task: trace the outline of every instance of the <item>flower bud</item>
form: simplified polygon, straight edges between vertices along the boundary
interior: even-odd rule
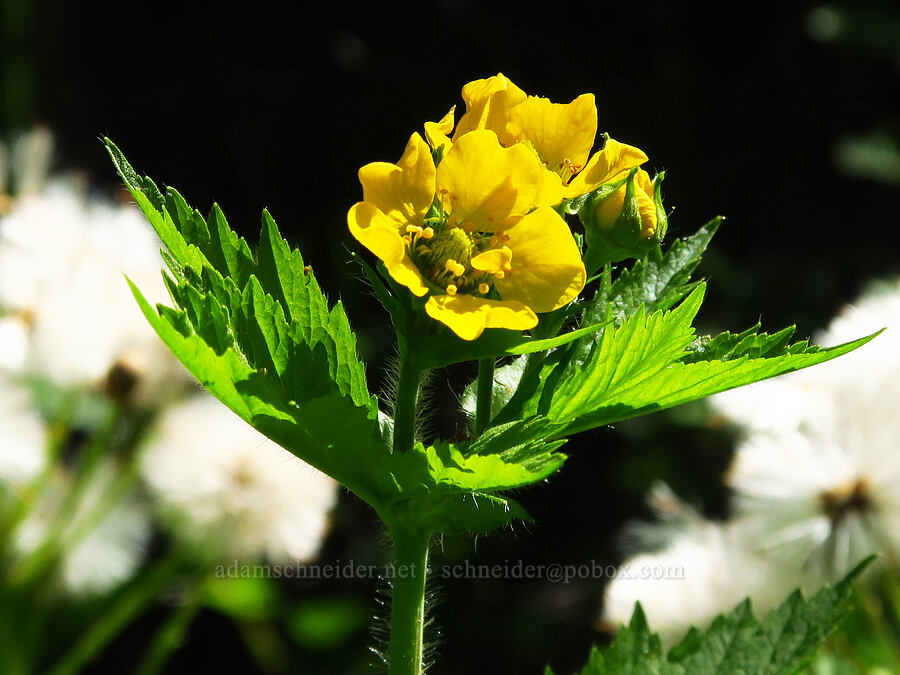
[[[580,215],[585,228],[585,237],[587,245],[586,265],[594,271],[605,264],[633,258],[642,258],[663,239],[667,228],[667,219],[661,196],[661,184],[665,174],[659,174],[652,182],[644,169],[634,168],[624,177],[600,187],[590,196],[580,211]]]

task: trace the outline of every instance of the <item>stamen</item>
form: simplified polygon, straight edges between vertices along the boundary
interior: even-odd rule
[[[489,292],[490,288],[488,284],[486,283],[480,283],[478,287],[478,292],[482,294],[486,294]]]
[[[505,277],[505,273],[502,271],[498,271],[493,274],[493,276],[497,279],[502,279]]]
[[[419,226],[410,224],[406,226],[406,233],[414,233],[419,235],[423,233],[423,228]]]
[[[457,292],[458,289],[456,285],[452,284],[450,284],[446,286],[446,293],[451,296],[454,296]]]
[[[430,227],[425,227],[422,231],[422,236],[426,239],[432,239],[435,234],[434,228]]]

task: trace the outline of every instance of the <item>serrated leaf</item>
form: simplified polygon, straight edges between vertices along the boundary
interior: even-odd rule
[[[686,363],[717,360],[732,360],[745,356],[755,359],[790,354],[812,353],[820,350],[819,346],[809,345],[807,341],[789,342],[796,329],[793,325],[772,334],[758,332],[761,326],[758,322],[756,325],[738,334],[724,332],[714,337],[706,336],[699,338],[690,346],[682,361]]]
[[[496,493],[542,481],[559,469],[566,457],[556,450],[563,444],[533,438],[532,434],[547,426],[546,421],[533,421],[526,423],[517,423],[484,435],[479,443],[461,447],[443,442],[427,447],[419,443],[409,452],[392,455],[389,460],[390,472],[400,496],[384,512],[385,520],[402,519],[407,523],[416,522],[422,528],[441,533],[476,533],[487,532],[510,523],[513,519],[530,520],[524,509],[512,500]]]
[[[703,226],[692,236],[673,242],[664,255],[658,246],[643,259],[638,261],[629,269],[622,270],[614,282],[606,289],[601,288],[585,316],[584,321],[594,323],[604,319],[609,311],[611,318],[618,326],[642,306],[647,314],[671,308],[695,288],[698,283],[691,283],[690,279],[708,245],[723,219],[718,217]]]
[[[203,386],[243,419],[267,436],[313,466],[333,477],[373,506],[388,503],[397,498],[397,492],[389,477],[391,454],[381,435],[377,414],[355,405],[332,384],[328,390],[299,400],[286,397],[276,372],[257,370],[231,348],[219,354],[196,332],[185,336],[163,316],[155,312],[132,283],[131,287],[144,315],[166,344]]]
[[[271,215],[264,211],[258,261],[247,243],[230,228],[220,208],[214,204],[208,224],[175,189],[168,188],[164,197],[150,178],[140,178],[116,146],[106,138],[106,146],[127,186],[168,250],[171,270],[178,282],[178,292],[172,294],[181,309],[192,309],[186,317],[198,334],[219,349],[231,340],[236,342],[242,355],[256,368],[272,369],[285,378],[281,384],[290,389],[290,398],[303,399],[306,383],[301,375],[311,363],[316,366],[310,376],[318,392],[322,357],[328,374],[342,394],[349,396],[355,404],[374,410],[377,406],[367,390],[364,364],[358,358],[355,338],[340,301],[331,310],[311,271],[281,237]],[[228,318],[230,335],[221,331],[221,318]],[[218,307],[211,301],[200,301],[199,296],[215,296]]]
[[[807,600],[797,591],[760,621],[754,617],[748,599],[741,603],[731,613],[718,616],[704,632],[693,628],[680,644],[672,648],[664,659],[659,639],[648,626],[640,604],[636,605],[630,624],[621,628],[613,643],[603,649],[593,648],[587,664],[578,675],[786,675],[798,672],[807,665],[846,611],[853,582],[873,558],[869,558],[861,563],[835,586],[823,588]]]
[[[693,331],[691,323],[700,305],[704,288],[701,283],[676,309],[647,316],[640,310],[618,327],[606,329],[600,340],[585,354],[578,351],[579,345],[553,355],[545,361],[539,373],[524,379],[518,390],[494,421],[496,425],[529,414],[545,416],[558,427],[553,437],[560,438],[578,432],[671,407],[740,386],[821,363],[853,350],[869,341],[874,335],[828,349],[811,348],[805,343],[777,346],[785,335],[765,336],[757,343],[752,335],[744,334],[740,341],[723,340],[721,344],[740,356],[729,360],[690,360]],[[763,358],[751,357],[764,349],[768,350]]]
[[[556,442],[531,441],[510,447],[503,452],[490,452],[465,454],[454,444],[442,442],[426,447],[419,443],[409,452],[392,456],[394,463],[394,479],[404,495],[449,488],[482,492],[496,492],[520,487],[541,481],[556,471],[567,458],[556,450],[562,443]],[[515,443],[511,438],[502,442]]]
[[[531,518],[525,509],[513,499],[492,494],[459,490],[442,490],[421,495],[411,502],[401,502],[393,508],[409,524],[418,523],[434,532],[446,534],[485,534],[509,525],[515,520],[531,522]]]
[[[808,664],[818,649],[846,611],[853,582],[873,558],[869,558],[861,563],[836,585],[823,587],[807,601],[797,590],[781,605],[768,613],[761,622],[753,618],[747,602],[743,603],[730,615],[718,617],[711,627],[700,635],[694,634],[670,652],[669,660],[676,662],[693,675],[718,675],[722,673],[751,673],[763,675],[775,675],[797,672]]]
[[[366,387],[365,370],[356,353],[356,341],[340,301],[330,307],[311,270],[298,251],[287,246],[270,214],[264,211],[259,246],[256,252],[230,229],[221,210],[214,205],[208,222],[172,188],[163,196],[150,180],[139,178],[115,146],[107,140],[107,146],[130,190],[163,241],[172,275],[164,278],[176,306],[153,311],[135,287],[131,287],[148,321],[175,354],[209,391],[259,431],[344,485],[375,507],[384,518],[405,510],[424,527],[437,532],[486,532],[528,515],[517,503],[493,493],[541,480],[559,467],[566,457],[556,452],[561,442],[521,438],[521,430],[497,430],[482,443],[483,455],[466,447],[441,444],[404,453],[392,453],[385,439],[392,433]],[[514,338],[508,346],[521,347],[521,338]]]

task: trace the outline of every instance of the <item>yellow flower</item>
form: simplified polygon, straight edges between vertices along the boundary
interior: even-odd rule
[[[553,103],[547,98],[528,96],[505,76],[499,75],[471,82],[464,86],[462,95],[467,107],[452,136],[453,141],[474,129],[489,129],[494,131],[505,148],[520,144],[532,149],[547,169],[551,177],[545,184],[546,199],[555,204],[565,199],[572,199],[587,193],[648,161],[648,157],[638,148],[607,139],[603,147],[591,156],[598,127],[596,106],[593,94],[583,94],[566,104]],[[446,147],[452,142],[449,133],[453,127],[454,109],[438,123],[426,123],[426,135],[433,148]]]
[[[476,340],[486,328],[531,329],[538,323],[536,313],[551,311],[572,302],[584,286],[586,275],[580,252],[565,221],[546,203],[543,189],[547,173],[532,152],[522,146],[503,148],[492,130],[477,129],[454,140],[436,169],[428,144],[417,134],[412,135],[398,164],[378,162],[364,166],[359,173],[364,199],[348,211],[348,227],[355,238],[383,261],[391,277],[419,297],[430,295],[424,307],[429,316],[445,324],[464,340]]]

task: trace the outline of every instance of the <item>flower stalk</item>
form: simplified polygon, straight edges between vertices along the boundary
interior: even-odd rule
[[[419,389],[423,372],[408,351],[401,355],[399,376],[394,407],[394,421],[393,448],[394,452],[405,452],[411,449],[415,442],[415,435],[416,413]]]
[[[425,590],[430,533],[417,531],[404,523],[398,523],[391,531],[394,547],[394,562],[392,588],[390,636],[388,661],[390,675],[419,675],[422,671]]]
[[[479,359],[476,399],[475,435],[480,436],[487,428],[491,420],[492,404],[492,396],[494,380],[495,362],[494,358]]]

